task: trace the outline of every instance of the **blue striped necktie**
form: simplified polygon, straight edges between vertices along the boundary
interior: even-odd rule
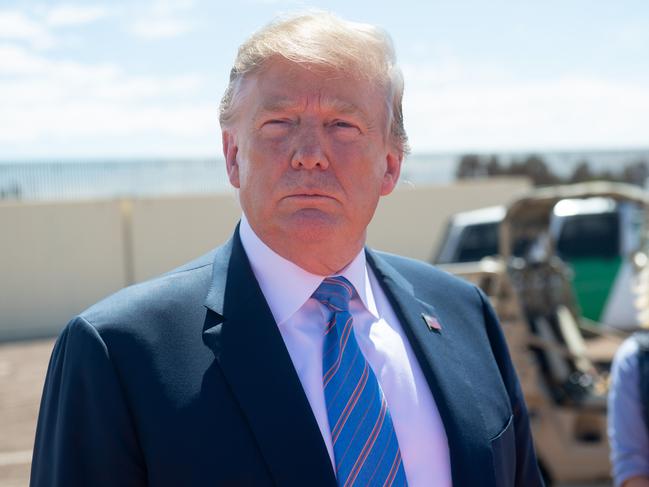
[[[337,481],[339,486],[402,486],[407,484],[397,439],[384,395],[372,370],[362,353],[354,336],[349,304],[355,289],[342,275],[325,279],[312,296],[332,312],[325,330],[323,350],[323,383],[328,416],[333,442]]]

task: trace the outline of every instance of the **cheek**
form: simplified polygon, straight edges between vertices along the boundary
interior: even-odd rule
[[[242,188],[254,187],[258,180],[260,170],[263,170],[264,165],[259,162],[263,161],[264,149],[253,139],[249,138],[246,144],[241,147],[238,154],[239,170],[240,177]]]
[[[283,151],[291,143],[291,139],[295,134],[286,130],[282,131],[276,130],[252,130],[249,134],[250,147],[255,150],[262,151]]]
[[[340,149],[338,153],[341,156],[339,160],[346,161],[342,167],[342,171],[347,174],[346,179],[352,179],[352,183],[364,188],[366,190],[375,186],[379,181],[383,182],[383,177],[386,171],[386,162],[383,154],[379,153],[375,148],[363,146],[349,146]]]
[[[252,141],[247,148],[247,157],[249,161],[253,161],[254,168],[264,171],[272,171],[274,167],[280,165],[281,161],[287,158],[289,151],[290,142],[285,139],[272,139],[268,138],[254,137]]]
[[[241,189],[247,192],[250,199],[259,199],[264,197],[273,191],[277,184],[277,180],[281,175],[280,166],[274,158],[268,155],[273,153],[258,147],[259,148],[249,150],[246,155],[246,159],[241,161],[239,169],[241,185]]]

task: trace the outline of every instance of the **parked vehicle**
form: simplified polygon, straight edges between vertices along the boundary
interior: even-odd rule
[[[587,482],[608,479],[610,474],[609,451],[606,430],[606,402],[608,369],[614,353],[623,339],[622,334],[609,331],[583,319],[573,284],[574,271],[557,253],[562,248],[566,255],[579,246],[573,241],[587,238],[587,223],[577,228],[569,218],[576,215],[603,215],[606,222],[620,218],[619,229],[626,225],[618,215],[626,203],[641,209],[646,205],[645,193],[640,189],[624,185],[596,183],[546,188],[533,191],[503,209],[503,217],[496,219],[497,235],[497,251],[490,257],[467,262],[445,263],[439,266],[475,283],[489,296],[500,319],[530,412],[532,430],[541,467],[548,484],[555,482]],[[615,250],[616,255],[632,249],[597,241],[607,252],[589,254],[583,258],[603,258]],[[466,255],[476,256],[478,245],[472,244]],[[442,247],[439,260],[449,253]],[[609,233],[598,239],[609,239]]]
[[[612,328],[630,331],[639,327],[638,314],[633,304],[633,280],[635,275],[633,259],[634,251],[639,247],[644,227],[644,202],[634,196],[627,199],[598,195],[587,198],[565,198],[556,202],[551,210],[547,233],[559,257],[571,267],[573,274],[572,284],[582,317]],[[451,218],[434,262],[438,264],[473,262],[498,253],[498,228],[506,213],[505,207],[490,207],[456,214]],[[512,254],[520,257],[530,250],[530,240],[523,238],[515,243]],[[637,195],[639,190],[633,186],[617,185],[618,190],[629,195]]]

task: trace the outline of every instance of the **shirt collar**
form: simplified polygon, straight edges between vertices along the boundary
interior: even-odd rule
[[[288,319],[304,305],[326,276],[316,275],[307,271],[276,253],[259,238],[252,229],[246,217],[242,215],[239,232],[242,244],[249,260],[253,271],[277,324],[281,324]],[[378,319],[378,313],[371,287],[366,262],[365,251],[361,250],[348,266],[335,275],[342,275],[351,282],[366,309]]]

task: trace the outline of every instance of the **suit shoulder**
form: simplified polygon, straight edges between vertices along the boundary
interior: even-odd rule
[[[442,288],[452,292],[459,292],[476,294],[476,286],[469,282],[436,267],[431,264],[416,259],[381,251],[373,251],[374,255],[386,262],[415,285],[422,285],[434,283],[435,287]]]
[[[171,270],[157,277],[162,278],[168,276],[207,267],[212,265],[216,254],[219,248],[212,250],[201,256]]]
[[[165,316],[196,305],[201,305],[206,296],[211,280],[216,249],[192,261],[164,274],[139,283],[128,286],[101,300],[84,311],[79,316],[100,331],[105,328],[131,326],[138,323],[150,322],[156,319],[163,320]]]

